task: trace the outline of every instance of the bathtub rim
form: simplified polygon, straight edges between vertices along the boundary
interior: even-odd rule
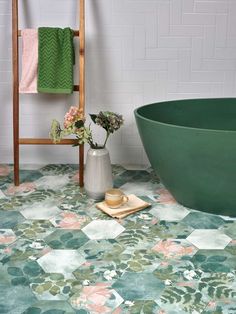
[[[171,100],[156,102],[140,106],[134,110],[134,116],[142,119],[150,123],[150,122],[155,124],[160,125],[167,127],[182,129],[190,130],[207,132],[216,133],[236,133],[236,130],[225,130],[200,128],[184,126],[162,122],[150,119],[145,117],[139,113],[138,114],[138,110],[147,107],[154,105],[168,103],[188,101],[199,100],[211,100],[228,99],[233,100],[233,98],[236,102],[236,97],[221,97],[217,98],[193,98],[185,99]]]

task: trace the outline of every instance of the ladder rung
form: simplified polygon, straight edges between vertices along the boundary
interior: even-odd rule
[[[74,31],[74,36],[77,37],[79,37],[79,30],[74,30],[73,33]],[[18,37],[21,37],[21,30],[18,30]]]
[[[20,138],[19,140],[19,144],[22,145],[55,145],[51,139],[37,138]],[[77,140],[75,139],[63,139],[65,140],[61,140],[61,142],[56,144],[57,145],[72,145],[77,143]]]

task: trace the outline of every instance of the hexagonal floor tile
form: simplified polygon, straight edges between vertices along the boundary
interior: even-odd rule
[[[69,314],[75,314],[75,313],[71,306],[65,301],[54,300],[52,301],[46,300],[48,301],[39,301],[34,304],[25,311],[24,314],[38,314],[42,313],[55,314],[60,314],[64,313]]]
[[[32,182],[40,178],[41,176],[42,178],[42,174],[39,171],[35,170],[20,170],[20,181],[21,183],[26,182]],[[13,172],[10,175],[11,179],[13,180],[14,175]]]
[[[116,313],[112,311],[114,311],[123,301],[123,299],[114,289],[110,289],[110,284],[104,283],[97,283],[96,285],[88,286],[83,287],[81,292],[73,295],[70,300],[72,307],[79,311],[77,313],[88,313]]]
[[[10,229],[0,229],[0,245],[6,245],[12,243],[16,240],[16,236],[14,232]]]
[[[34,182],[38,189],[39,188],[50,189],[56,191],[60,190],[61,189],[66,185],[68,184],[70,180],[68,175],[59,175],[57,176],[44,176]]]
[[[31,305],[37,301],[30,288],[29,287],[19,286],[12,286],[0,285],[0,312],[3,313],[7,313],[11,314],[16,313],[22,313]]]
[[[158,183],[146,182],[129,182],[124,184],[119,188],[127,194],[134,194],[140,196],[147,195],[151,195],[155,194],[156,191],[158,186]]]
[[[222,232],[223,231],[212,229],[213,230],[205,229],[197,229],[192,232],[187,238],[187,240],[197,247],[199,249],[224,249],[229,243],[232,239]]]
[[[174,205],[156,205],[150,212],[151,214],[155,216],[161,220],[170,221],[179,221],[181,220],[189,214],[189,210],[186,208],[182,206],[177,204],[172,204]]]
[[[17,225],[19,223],[20,223],[25,220],[23,216],[17,211],[0,211],[0,228],[3,229],[10,229]]]
[[[192,227],[195,229],[218,229],[221,225],[225,223],[225,221],[220,217],[215,215],[203,213],[201,212],[191,212],[183,219],[183,223]]]
[[[229,223],[224,225],[222,229],[219,229],[225,232],[224,233],[233,239],[235,239],[236,241],[236,222],[232,222],[234,223]]]
[[[50,164],[46,165],[45,167],[45,165],[40,168],[40,172],[45,176],[49,176],[52,175],[56,176],[57,175],[61,175],[70,174],[74,170],[78,168],[78,166],[73,164]]]
[[[38,239],[43,239],[55,230],[55,229],[49,220],[27,220],[20,224],[19,224],[13,228],[13,230],[17,236],[17,237],[27,239],[31,239],[33,240]]]
[[[119,224],[119,223],[114,220],[94,220],[82,229],[82,230],[89,238],[93,240],[108,239],[113,239],[115,238],[125,230],[126,229]]]
[[[135,300],[153,300],[157,299],[160,294],[164,289],[165,287],[164,283],[160,280],[152,273],[135,273],[127,272],[119,279],[114,283],[112,287],[126,300],[132,301]]]
[[[228,273],[233,272],[236,268],[236,259],[234,255],[224,249],[225,250],[200,250],[191,258],[191,262],[195,265],[196,269],[201,269],[203,272],[208,273]]]
[[[158,242],[151,250],[155,251],[159,258],[163,259],[180,259],[186,256],[187,257],[194,255],[197,251],[197,248],[187,241],[188,240],[182,239],[166,239]]]
[[[68,211],[63,211],[57,216],[51,219],[52,224],[56,227],[59,228],[68,229],[72,230],[73,229],[81,229],[91,221],[91,220],[88,216],[84,215],[79,215],[76,213]]]
[[[38,264],[42,267],[45,272],[52,273],[62,273],[65,277],[66,278],[75,278],[72,274],[73,271],[85,262],[85,260],[83,256],[75,250],[52,250],[52,251],[43,256],[37,260]]]
[[[46,202],[41,202],[35,203],[28,207],[26,207],[20,211],[23,216],[27,219],[44,220],[50,219],[51,218],[59,214],[60,212],[59,208],[52,203],[48,201],[44,201]]]
[[[6,198],[5,194],[0,190],[0,199]]]
[[[82,231],[78,230],[70,230],[58,229],[45,238],[45,241],[51,248],[56,249],[77,249],[81,247],[83,245],[89,240],[88,238]]]

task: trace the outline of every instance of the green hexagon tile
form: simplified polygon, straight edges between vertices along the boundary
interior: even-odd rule
[[[54,165],[25,167],[20,171],[21,183],[20,187],[14,187],[12,183],[13,174],[11,165],[0,165],[0,313],[21,314],[136,314],[236,314],[236,218],[211,215],[186,208],[178,204],[159,181],[151,169],[136,170],[130,166],[126,168],[119,165],[113,165],[114,185],[127,193],[133,193],[152,204],[150,208],[129,216],[122,220],[114,220],[98,210],[95,205],[78,186],[78,171],[76,165]]]

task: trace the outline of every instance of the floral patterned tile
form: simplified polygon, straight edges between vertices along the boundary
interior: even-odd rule
[[[43,176],[42,175],[38,170],[24,170],[20,169],[20,182],[33,182]],[[10,178],[12,179],[13,182],[13,172],[11,172],[10,174]]]
[[[0,210],[0,228],[3,229],[10,229],[17,225],[19,223],[20,223],[25,220],[23,216],[19,212],[15,211],[8,211],[10,212]]]
[[[178,204],[172,196],[159,181],[152,169],[140,170],[126,169],[119,165],[113,167],[115,187],[122,187],[125,193],[134,193],[152,204],[149,208],[120,220],[112,219],[97,209],[94,200],[88,198],[84,190],[78,187],[78,165],[49,165],[42,167],[23,167],[21,174],[22,182],[19,187],[13,187],[13,166],[0,165],[0,242],[0,313],[21,314],[95,314],[99,313],[120,314],[235,314],[236,280],[236,260],[235,218],[212,215],[186,208]],[[15,304],[19,305],[16,312]]]
[[[195,267],[200,269],[204,272],[210,273],[213,272],[230,273],[234,270],[236,270],[236,260],[235,255],[234,255],[229,252],[225,250],[200,250],[191,258],[191,262],[195,265]]]
[[[0,229],[0,248],[3,245],[7,245],[12,243],[16,240],[16,236],[14,232],[10,229]]]
[[[69,230],[77,229],[81,229],[91,221],[91,219],[86,215],[79,215],[73,212],[67,211],[62,211],[58,216],[54,217],[50,220],[55,227],[65,229],[71,229]]]
[[[95,285],[87,286],[83,288],[81,292],[72,296],[70,300],[71,306],[82,313],[83,313],[83,310],[87,313],[97,314],[102,313],[111,313],[123,302],[123,298],[113,289],[111,289],[110,285],[106,283],[98,283]]]
[[[8,286],[0,284],[0,313],[16,314],[20,314],[24,312],[28,307],[37,301],[29,287],[15,286],[17,287]]]
[[[217,229],[226,222],[220,217],[215,215],[197,212],[192,212],[183,219],[183,222],[191,226],[195,229]]]
[[[233,239],[236,240],[236,222],[231,222],[233,223],[228,223],[223,225],[220,229],[221,230],[227,235]]]
[[[126,272],[123,276],[114,283],[112,287],[126,300],[132,301],[137,300],[156,300],[162,292],[165,287],[164,283],[160,280],[152,273],[147,273],[137,272],[139,273],[131,272]]]
[[[36,240],[45,238],[47,236],[54,231],[54,230],[53,226],[51,222],[47,220],[27,220],[22,223],[16,225],[13,229],[16,235],[22,239],[27,239]]]
[[[53,300],[55,301],[39,301],[35,303],[27,309],[25,310],[23,314],[60,314],[64,313],[69,314],[75,314],[75,312],[72,308],[68,303],[69,302],[61,301],[57,301]]]
[[[219,314],[217,313],[224,314],[232,314],[236,313],[236,303],[235,299],[227,299],[222,301],[216,300],[210,301],[205,309],[201,314]]]
[[[78,230],[74,230],[58,229],[45,238],[45,242],[53,249],[70,249],[74,250],[79,248],[86,243],[89,239],[82,231]]]
[[[5,198],[6,198],[6,196],[0,189],[0,199]]]
[[[72,173],[75,169],[74,165],[64,164],[48,164],[50,165],[42,166],[39,170],[44,176],[48,176],[52,175],[55,176],[68,174]],[[76,168],[79,166],[75,165],[78,166]]]

